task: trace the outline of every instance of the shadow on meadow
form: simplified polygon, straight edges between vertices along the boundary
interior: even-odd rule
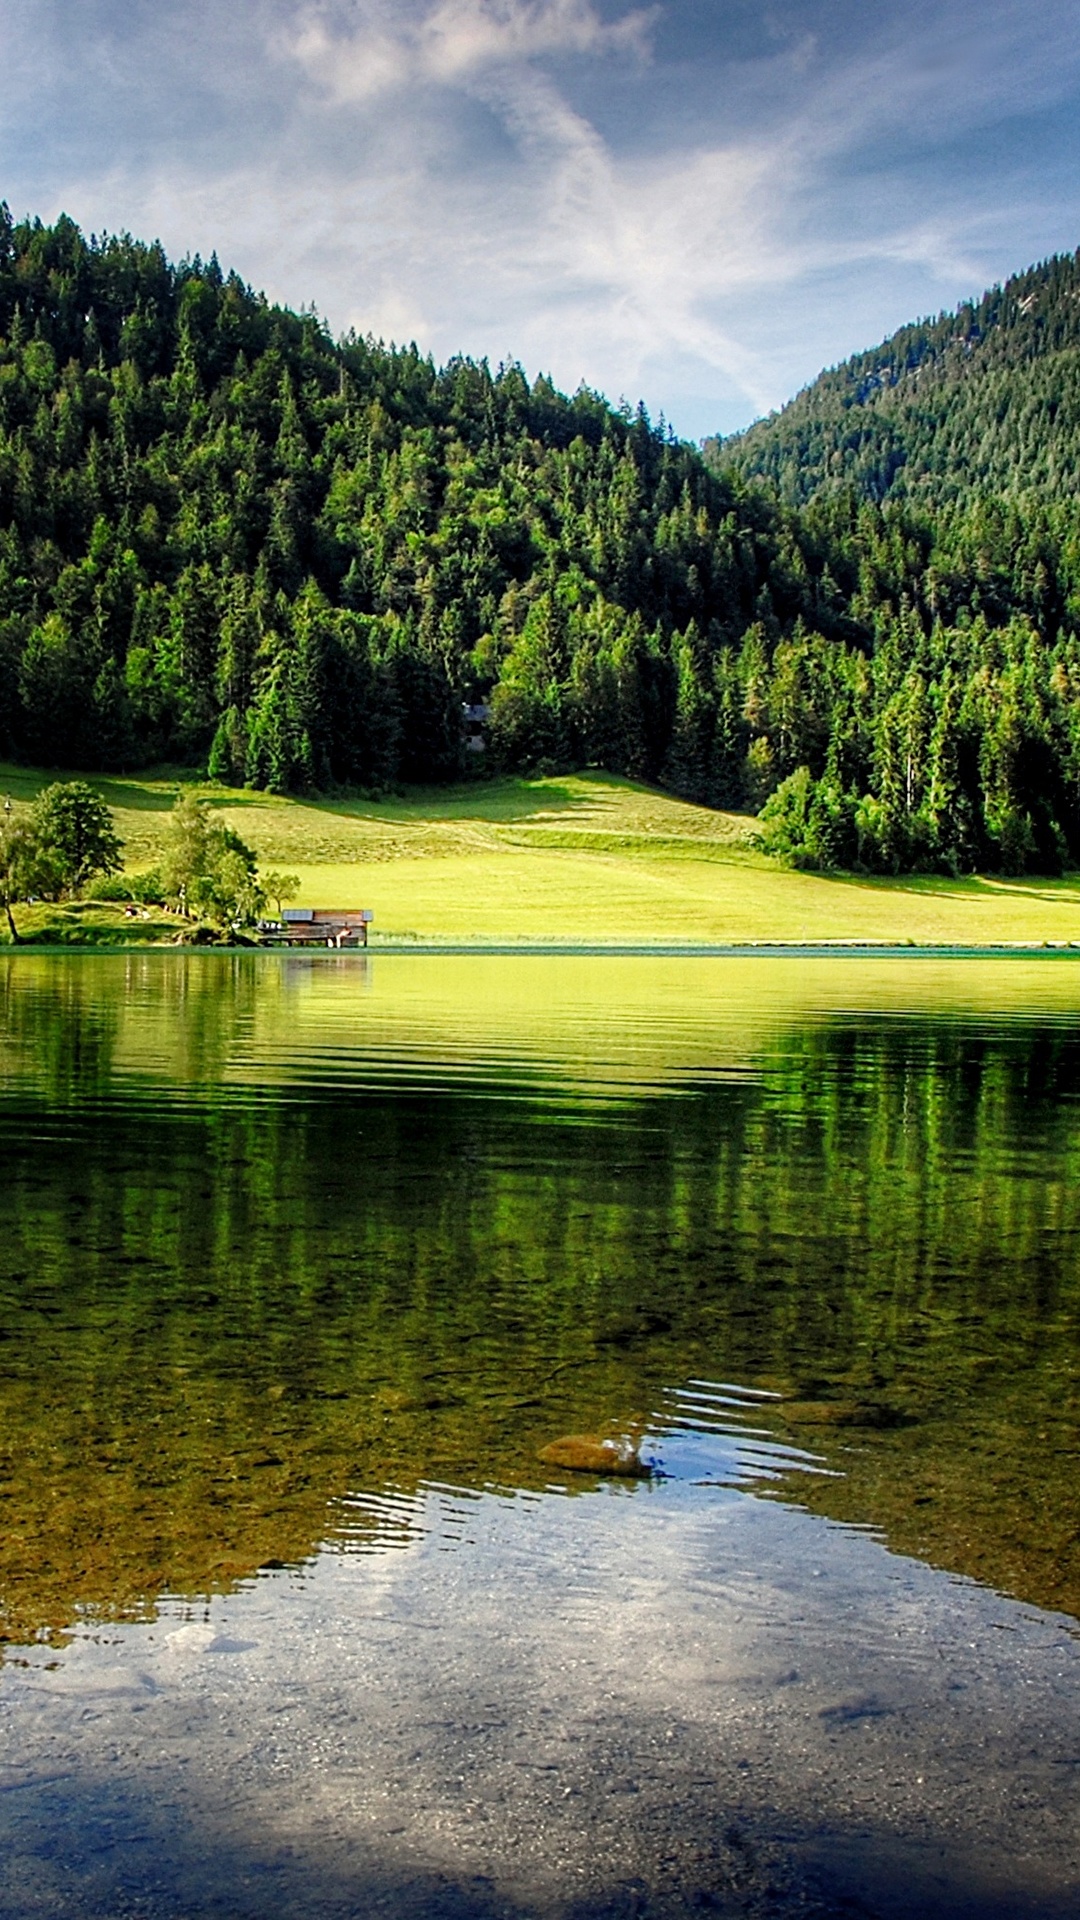
[[[952,876],[937,874],[875,874],[838,870],[814,872],[812,879],[836,891],[839,897],[848,892],[864,896],[893,897],[904,896],[933,901],[985,902],[996,897],[1004,901],[1017,897],[1052,903],[1072,902],[1080,909],[1080,873],[1068,873],[1052,880],[1035,881],[1008,876],[976,873]],[[838,903],[836,921],[838,929],[845,928],[844,910]],[[762,866],[773,866],[766,856],[761,857]],[[1077,933],[1080,937],[1080,919],[1078,915]],[[791,869],[776,869],[783,874]]]

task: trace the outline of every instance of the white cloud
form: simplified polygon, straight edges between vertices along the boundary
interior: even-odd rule
[[[768,405],[773,395],[766,372],[754,352],[740,345],[706,315],[706,302],[737,284],[758,284],[784,271],[762,216],[774,165],[765,147],[734,146],[647,162],[616,158],[588,122],[571,111],[549,83],[530,74],[487,90],[533,161],[528,219],[492,234],[493,275],[523,314],[524,351],[548,358],[556,326],[563,378],[585,377],[602,336],[620,387],[632,391],[647,359],[671,350],[702,360],[731,379],[758,406]]]
[[[10,154],[50,152],[51,185],[25,188],[38,158],[5,169],[9,195],[49,216],[63,205],[86,225],[160,234],[172,254],[212,249],[278,300],[318,303],[334,327],[417,341],[434,353],[514,354],[572,388],[579,380],[666,409],[683,431],[701,431],[773,406],[820,365],[914,315],[976,291],[988,278],[1068,239],[1048,189],[1045,212],[1002,128],[1012,115],[1061,100],[1076,80],[1078,46],[1069,28],[1071,0],[1043,0],[1037,19],[1012,0],[946,0],[861,22],[853,5],[842,35],[789,4],[772,40],[728,49],[720,0],[707,62],[676,64],[669,27],[683,0],[653,10],[608,0],[328,0],[300,11],[293,0],[159,0],[145,44],[117,32],[104,51],[85,43],[61,111],[36,116]],[[99,89],[81,150],[63,145],[81,107],[84,75],[102,75],[122,51],[127,90]],[[45,0],[6,0],[24,23]]]
[[[441,0],[421,11],[377,0],[356,0],[345,14],[322,7],[306,9],[292,29],[278,38],[278,49],[291,56],[339,103],[363,102],[414,82],[461,86],[490,70],[559,55],[585,56],[628,51],[644,55],[655,9],[631,11],[610,24],[602,20],[589,0]]]
[[[1011,86],[1045,86],[1045,67],[1023,46],[1015,7],[984,8],[981,39],[965,60],[949,10],[827,62],[813,33],[778,34],[772,55],[724,69],[724,86],[769,102],[758,132],[653,154],[616,153],[557,85],[545,62],[553,55],[645,52],[653,14],[637,9],[605,22],[589,0],[446,0],[404,7],[357,0],[347,9],[307,11],[286,45],[289,55],[333,102],[359,112],[369,140],[388,91],[418,84],[486,106],[517,150],[488,169],[441,167],[437,118],[426,125],[427,159],[412,167],[388,166],[385,141],[359,196],[375,191],[392,207],[392,228],[380,238],[338,204],[338,247],[357,260],[365,301],[348,316],[362,326],[391,310],[440,316],[425,334],[436,353],[461,345],[491,351],[494,325],[525,359],[552,367],[570,385],[580,378],[633,393],[650,367],[675,357],[743,394],[751,409],[764,410],[784,397],[785,375],[771,352],[721,319],[733,296],[774,295],[810,276],[884,263],[914,265],[944,285],[979,276],[946,211],[875,214],[846,231],[811,206],[823,182],[866,144],[897,126],[930,128],[947,103],[952,120],[979,118],[1007,66]]]

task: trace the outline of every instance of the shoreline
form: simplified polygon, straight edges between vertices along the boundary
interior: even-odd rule
[[[258,955],[294,961],[298,956],[369,961],[375,957],[582,958],[951,960],[1080,960],[1080,942],[922,943],[873,942],[843,939],[828,941],[774,941],[718,943],[664,942],[609,943],[560,940],[533,942],[388,941],[357,949],[239,945],[187,945],[168,942],[5,942],[0,949],[6,955],[91,956],[145,954],[180,955]]]

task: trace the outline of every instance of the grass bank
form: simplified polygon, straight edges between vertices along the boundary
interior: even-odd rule
[[[993,877],[889,879],[790,872],[754,849],[751,818],[704,809],[629,782],[596,772],[531,780],[505,779],[379,801],[288,799],[204,783],[201,789],[257,851],[262,865],[298,873],[307,904],[372,908],[376,940],[472,942],[703,943],[855,941],[963,946],[1080,940],[1080,878],[1009,880]],[[114,811],[130,868],[147,868],[157,861],[182,772],[164,770],[143,777],[88,777]],[[64,941],[172,939],[178,923],[166,915],[135,922],[114,909],[19,909],[20,928],[42,940],[54,923]],[[0,765],[0,790],[19,808],[59,774]]]

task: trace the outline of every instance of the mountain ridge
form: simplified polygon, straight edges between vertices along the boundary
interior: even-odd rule
[[[881,503],[890,498],[938,511],[973,488],[1000,494],[1080,489],[1080,250],[1051,256],[949,312],[908,323],[879,344],[823,371],[785,406],[736,435],[706,441],[706,457],[714,467],[770,484],[784,501],[797,506],[850,485],[859,497]]]

